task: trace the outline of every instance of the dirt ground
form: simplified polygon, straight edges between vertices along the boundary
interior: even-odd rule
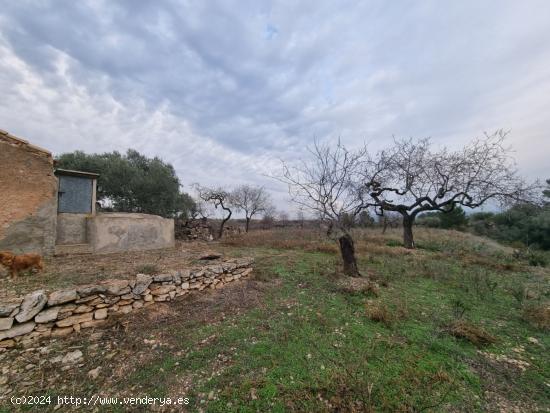
[[[11,394],[46,394],[54,388],[61,394],[84,390],[79,384],[89,380],[100,382],[103,389],[111,389],[114,395],[124,396],[128,389],[126,380],[151,359],[158,357],[160,353],[171,352],[180,355],[187,351],[182,347],[181,334],[190,333],[198,326],[221,323],[228,315],[236,316],[250,308],[261,306],[265,291],[272,287],[273,282],[261,282],[253,278],[240,280],[230,284],[223,289],[191,294],[168,303],[163,303],[123,316],[110,318],[107,325],[99,329],[92,329],[64,338],[45,341],[35,348],[28,348],[24,351],[13,349],[0,353],[1,372],[9,381],[0,386],[0,410]],[[69,352],[81,350],[84,355],[73,363],[64,363],[59,360]],[[190,377],[179,377],[177,383],[172,383],[185,395],[192,381]],[[147,393],[148,389],[136,383],[125,396]],[[208,343],[203,340],[190,345],[196,348]],[[97,379],[91,378],[91,370],[99,371]],[[126,360],[130,362],[117,362]]]
[[[45,289],[50,290],[92,283],[105,279],[128,278],[140,272],[149,273],[158,273],[185,268],[194,263],[202,252],[216,250],[216,243],[188,242],[182,242],[178,241],[173,249],[142,251],[94,255],[90,254],[75,254],[49,257],[45,257],[45,270],[41,273],[28,272],[22,274],[15,280],[10,279],[4,268],[0,266],[0,300],[6,300],[39,289]]]

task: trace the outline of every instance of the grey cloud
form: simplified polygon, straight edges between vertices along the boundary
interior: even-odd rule
[[[456,145],[497,127],[512,128],[511,141],[517,148],[520,168],[531,177],[550,173],[541,152],[550,150],[550,141],[545,134],[550,122],[546,115],[549,104],[550,28],[547,23],[550,7],[546,1],[501,1],[444,3],[438,1],[412,2],[264,2],[248,1],[230,2],[170,1],[156,2],[110,1],[66,2],[6,2],[0,13],[0,87],[6,97],[0,103],[0,126],[58,152],[80,148],[99,151],[133,147],[173,162],[184,181],[220,181],[227,185],[249,180],[277,188],[279,205],[284,205],[284,189],[263,176],[277,165],[277,158],[296,159],[313,139],[332,140],[340,137],[352,147],[368,140],[375,150],[388,142],[392,135],[432,136],[436,142]]]

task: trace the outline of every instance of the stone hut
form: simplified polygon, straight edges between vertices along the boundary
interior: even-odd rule
[[[0,131],[0,250],[8,250],[16,253],[35,252],[45,255],[69,253],[104,253],[174,247],[174,220],[146,214],[108,213],[97,213],[96,208],[97,174],[60,169],[55,170],[52,154],[4,131]]]

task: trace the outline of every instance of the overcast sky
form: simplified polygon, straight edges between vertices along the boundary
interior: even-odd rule
[[[434,143],[456,147],[483,133],[502,128],[511,130],[509,141],[515,148],[520,172],[531,178],[550,178],[550,1],[437,1],[233,1],[72,1],[0,1],[0,128],[59,154],[76,150],[100,152],[133,148],[150,156],[157,155],[174,165],[186,191],[193,182],[230,186],[247,182],[269,187],[280,209],[285,208],[286,189],[264,176],[280,165],[278,158],[290,160],[301,157],[314,138],[335,141],[339,136],[348,147],[368,141],[372,149],[380,149],[395,136],[432,137]]]

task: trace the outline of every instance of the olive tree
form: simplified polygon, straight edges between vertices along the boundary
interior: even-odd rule
[[[364,193],[358,185],[360,182],[362,161],[365,155],[365,150],[351,151],[347,149],[339,142],[335,147],[315,143],[314,147],[309,149],[309,158],[292,165],[283,162],[282,174],[275,178],[287,184],[291,199],[302,208],[310,211],[328,225],[331,230],[329,232],[337,237],[343,262],[344,273],[350,276],[360,276],[357,265],[353,238],[349,230],[343,223],[343,216],[356,217],[370,205],[365,201]]]
[[[271,199],[269,195],[263,187],[259,187],[247,185],[241,185],[234,189],[231,194],[233,204],[236,210],[244,212],[246,221],[245,230],[248,233],[250,222],[253,216],[267,211],[271,205]]]
[[[378,153],[374,158],[369,157],[364,161],[362,181],[363,187],[375,205],[377,213],[382,214],[387,211],[398,213],[402,216],[404,247],[414,249],[413,224],[418,214],[429,211],[452,212],[456,206],[476,208],[492,200],[503,203],[512,202],[523,202],[533,199],[533,195],[540,186],[538,183],[528,184],[519,176],[511,155],[511,149],[505,145],[506,133],[500,130],[492,134],[485,134],[483,138],[475,140],[458,150],[452,151],[446,148],[434,149],[430,139],[396,139],[391,147]]]

